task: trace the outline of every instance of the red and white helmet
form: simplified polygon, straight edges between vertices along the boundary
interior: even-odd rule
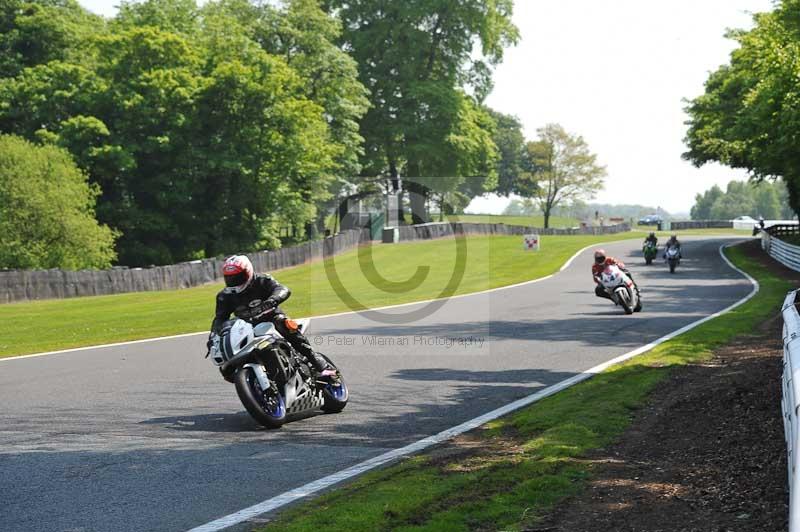
[[[222,271],[225,281],[226,286],[225,291],[231,293],[240,293],[246,289],[250,284],[254,276],[254,270],[251,262],[247,256],[243,255],[234,255],[226,259],[222,267]]]

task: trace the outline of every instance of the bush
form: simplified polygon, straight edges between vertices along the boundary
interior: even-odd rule
[[[116,257],[114,242],[118,234],[106,226],[98,223],[95,217],[95,202],[100,190],[89,184],[86,177],[77,167],[67,152],[55,146],[38,146],[16,136],[0,135],[0,268],[30,269],[35,268],[61,268],[65,269],[108,268]]]

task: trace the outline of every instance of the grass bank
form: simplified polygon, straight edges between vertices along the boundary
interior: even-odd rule
[[[214,284],[188,289],[6,304],[0,306],[0,357],[201,331],[209,327],[213,315],[215,295],[221,286]],[[454,269],[457,253],[452,238],[432,241],[373,246],[348,252],[324,262],[320,261],[280,271],[277,276],[294,291],[292,297],[283,307],[293,316],[312,316],[351,310],[332,286],[325,268],[333,266],[347,292],[356,296],[364,307],[375,307],[441,297]],[[520,238],[513,236],[472,236],[467,239],[463,276],[453,294],[464,294],[536,279],[557,271],[576,251],[591,244],[643,237],[645,233],[631,232],[605,236],[545,236],[539,253],[523,252]],[[684,234],[726,234],[717,231]],[[418,277],[411,276],[421,267]]]
[[[324,528],[334,530],[466,531],[471,530],[534,530],[539,518],[561,499],[577,492],[592,473],[592,464],[584,458],[589,451],[610,445],[629,426],[633,411],[643,405],[650,391],[676,367],[709,359],[713,351],[776,313],[790,285],[738,248],[731,248],[726,253],[734,263],[758,279],[762,289],[755,298],[731,312],[663,344],[646,354],[610,369],[594,378],[491,424],[431,453],[414,457],[397,465],[365,475],[349,485],[289,510],[262,531],[310,531]]]

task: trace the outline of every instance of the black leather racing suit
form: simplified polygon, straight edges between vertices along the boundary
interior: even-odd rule
[[[327,368],[327,362],[313,350],[307,338],[298,329],[287,324],[287,317],[278,306],[290,297],[291,291],[285,286],[276,281],[271,275],[256,275],[248,287],[240,293],[230,293],[223,290],[217,294],[215,317],[212,323],[211,333],[220,334],[223,323],[228,320],[231,314],[254,325],[263,322],[272,322],[279,333],[301,354],[306,357],[316,370],[320,372]],[[276,309],[272,312],[267,312],[271,309]]]

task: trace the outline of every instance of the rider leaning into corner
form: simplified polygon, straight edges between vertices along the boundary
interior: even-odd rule
[[[215,335],[220,335],[224,321],[228,320],[231,314],[254,325],[265,322],[271,322],[279,333],[291,344],[294,349],[307,358],[318,377],[329,377],[336,374],[331,369],[326,360],[313,350],[307,338],[299,329],[298,324],[284,313],[278,306],[290,297],[291,290],[274,279],[271,275],[263,274],[255,275],[251,261],[245,255],[235,255],[226,259],[222,267],[226,287],[217,294],[215,317],[212,324],[207,346],[211,347]],[[222,374],[227,380],[232,376]]]
[[[633,283],[637,294],[640,294],[639,288],[632,275],[623,262],[613,257],[607,256],[603,249],[597,249],[594,253],[594,263],[592,266],[592,272],[593,278],[596,284],[595,292],[598,297],[604,298],[614,301],[611,296],[603,286],[601,282],[600,276],[607,266],[615,265],[627,275]]]

